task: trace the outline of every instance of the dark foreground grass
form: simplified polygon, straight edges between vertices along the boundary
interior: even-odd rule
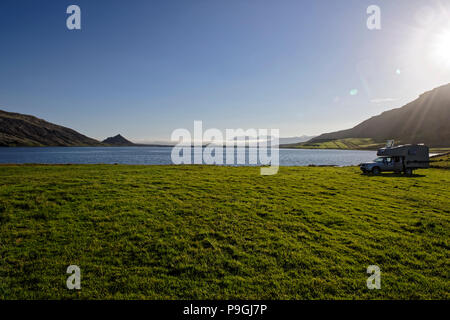
[[[276,176],[259,176],[259,168],[198,166],[139,166],[84,165],[80,166],[0,166],[0,299],[74,298],[139,299],[225,299],[234,298],[257,299],[450,299],[449,261],[450,171],[437,169],[418,171],[419,175],[410,178],[388,174],[374,177],[360,175],[358,168],[324,168],[282,167]],[[80,266],[82,279],[80,292],[66,289],[66,267],[73,264]],[[366,268],[373,263],[381,268],[381,290],[368,290],[366,286]]]

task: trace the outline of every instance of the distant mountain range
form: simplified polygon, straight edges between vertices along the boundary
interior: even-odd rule
[[[416,100],[400,108],[384,112],[365,121],[350,129],[329,133],[322,134],[306,142],[285,146],[283,147],[301,147],[305,148],[326,146],[333,142],[338,146],[353,145],[356,149],[361,142],[372,148],[390,139],[394,139],[396,144],[415,143],[424,143],[431,147],[450,147],[450,83],[430,91],[423,94]]]
[[[284,138],[279,139],[281,147],[296,148],[327,148],[350,149],[375,149],[387,140],[394,139],[398,143],[424,143],[431,147],[450,147],[450,83],[425,93],[414,101],[400,108],[384,112],[365,121],[350,129],[320,135],[312,138],[307,136]],[[108,138],[101,142],[81,134],[72,129],[54,124],[30,115],[8,112],[0,110],[0,146],[154,146],[158,144],[136,144],[128,140],[119,134]]]
[[[175,142],[170,142],[134,143],[128,140],[120,134],[106,139],[101,142],[83,135],[72,129],[54,124],[30,115],[8,112],[0,110],[0,147],[27,146],[174,146]],[[313,136],[302,136],[298,137],[279,138],[280,144],[297,143],[309,140]]]
[[[303,136],[293,137],[279,138],[279,143],[282,144],[292,144],[304,142],[308,141],[316,137],[317,136],[313,136],[301,135]]]

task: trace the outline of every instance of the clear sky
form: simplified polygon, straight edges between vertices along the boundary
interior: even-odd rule
[[[179,128],[193,129],[193,120],[202,120],[205,128],[279,128],[281,136],[311,135],[348,128],[367,118],[411,101],[425,91],[450,82],[450,0],[310,0],[179,0],[158,1],[72,0],[0,0],[0,109],[34,115],[52,122],[70,127],[86,135],[100,139],[120,133],[133,141],[169,140],[172,130]],[[81,30],[68,30],[66,26],[66,8],[72,4],[81,6]],[[381,30],[368,30],[366,8],[373,3],[381,7]]]

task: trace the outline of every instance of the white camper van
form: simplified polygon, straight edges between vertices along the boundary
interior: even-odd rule
[[[360,164],[360,169],[365,173],[380,174],[381,172],[388,171],[399,173],[403,172],[407,175],[412,175],[414,169],[429,168],[429,148],[422,144],[407,145],[393,146],[393,141],[388,141],[386,147],[378,150],[377,155],[379,157],[372,162]]]

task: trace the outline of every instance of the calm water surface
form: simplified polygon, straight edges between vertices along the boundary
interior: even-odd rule
[[[171,157],[172,148],[168,147],[36,147],[18,147],[16,148],[0,148],[0,163],[22,164],[27,163],[52,164],[114,164],[161,165],[172,164]],[[311,150],[289,149],[279,149],[280,165],[287,166],[328,165],[349,166],[372,160],[376,158],[376,151],[334,150]],[[248,165],[249,153],[255,153],[258,149],[245,149],[246,155],[246,165]]]

